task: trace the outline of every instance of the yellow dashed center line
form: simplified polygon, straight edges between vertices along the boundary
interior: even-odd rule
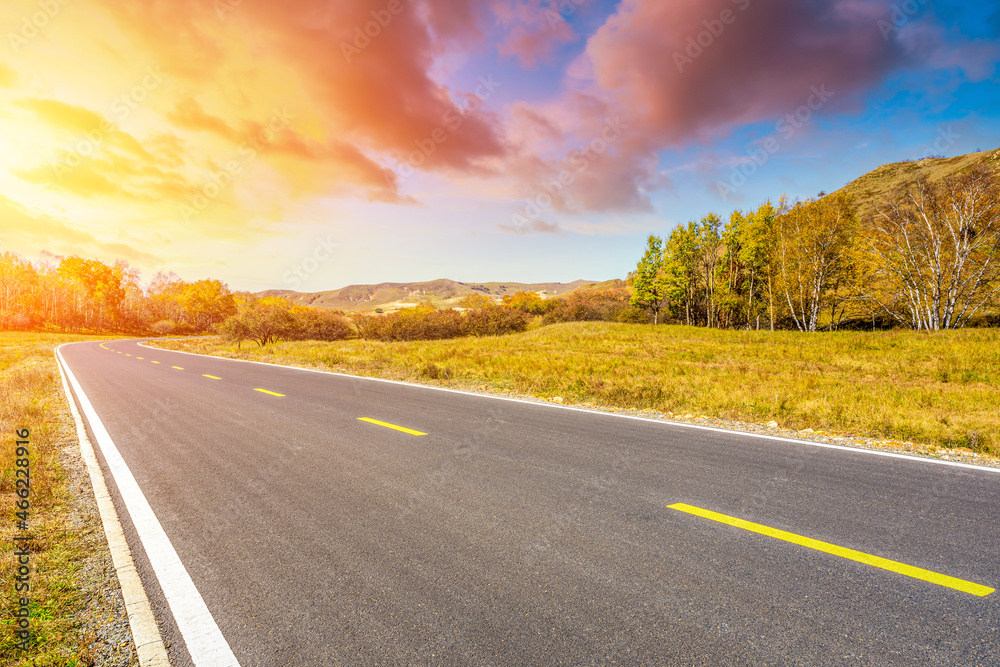
[[[203,378],[204,377],[216,380],[221,380],[221,378],[216,376],[205,374],[203,374]]]
[[[126,356],[130,357],[133,355],[126,353]]]
[[[816,550],[914,578],[982,597],[992,594],[995,589],[942,574],[806,537],[681,503],[677,503],[667,507],[683,512]]]
[[[137,355],[136,359],[139,360],[143,360],[143,357],[138,357]]]
[[[151,363],[155,364],[159,364],[161,362],[153,360],[155,361],[151,361]]]
[[[175,366],[171,366],[171,368],[179,370],[184,370],[184,368]]]
[[[259,388],[255,388],[255,391],[274,396],[279,397],[283,397],[286,395],[278,393]]]
[[[360,418],[359,416],[358,420],[381,426],[387,428],[399,431],[416,436],[422,436],[427,434],[425,433],[404,427],[392,424],[369,418]]]

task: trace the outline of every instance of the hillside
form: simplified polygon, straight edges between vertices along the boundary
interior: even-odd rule
[[[381,308],[386,311],[398,310],[428,300],[440,309],[454,306],[466,296],[477,293],[497,299],[521,291],[534,291],[545,297],[561,296],[577,289],[598,285],[609,286],[620,281],[599,282],[580,280],[568,283],[466,283],[445,279],[426,282],[402,283],[382,283],[374,285],[352,285],[336,290],[306,293],[287,290],[266,290],[259,295],[280,296],[298,305],[306,305],[329,309],[338,309],[348,312]]]
[[[985,164],[1000,176],[1000,149],[940,159],[929,158],[917,161],[910,161],[886,164],[850,182],[839,191],[852,196],[862,215],[875,204],[885,199],[897,187],[925,176],[932,181],[937,181],[980,163]]]

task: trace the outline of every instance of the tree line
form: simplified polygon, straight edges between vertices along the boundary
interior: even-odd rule
[[[206,331],[236,312],[236,295],[222,282],[217,280],[183,281],[173,274],[158,273],[149,285],[142,285],[138,271],[122,260],[111,264],[75,256],[65,257],[45,256],[37,262],[32,262],[14,253],[4,251],[0,256],[0,328],[11,330],[48,330],[136,333],[197,333]]]
[[[418,340],[506,334],[525,330],[533,319],[542,324],[592,320],[631,323],[672,323],[734,329],[794,329],[813,332],[821,329],[906,327],[918,330],[952,329],[997,320],[1000,303],[1000,184],[995,174],[980,166],[934,183],[923,178],[899,188],[881,202],[861,210],[843,193],[789,204],[785,198],[747,212],[735,211],[725,225],[715,213],[676,228],[665,238],[650,236],[643,256],[623,287],[579,290],[548,300],[533,292],[521,292],[496,301],[482,295],[470,295],[455,309],[439,310],[428,302],[397,313],[344,313],[294,305],[283,299],[231,291],[223,281],[209,279],[187,282],[170,273],[157,273],[149,284],[141,284],[139,272],[123,261],[108,264],[92,259],[46,255],[36,263],[10,252],[0,253],[0,329],[82,331],[174,335],[218,333],[233,342],[253,341],[262,346],[277,340],[337,340],[356,337],[372,340]]]
[[[785,198],[748,212],[735,211],[725,225],[715,213],[675,229],[665,238],[649,236],[645,253],[629,277],[632,305],[644,309],[654,323],[663,321],[722,328],[764,329],[789,328],[812,332],[822,329],[901,326],[917,330],[952,329],[995,319],[1000,291],[1000,185],[996,175],[982,165],[936,182],[923,178],[898,188],[882,201],[860,210],[846,194],[836,194],[789,204]]]

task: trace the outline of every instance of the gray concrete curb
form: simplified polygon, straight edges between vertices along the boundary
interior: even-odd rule
[[[169,660],[150,603],[137,572],[116,511],[93,447],[77,407],[56,348],[56,357],[64,389],[75,423],[80,443],[82,456],[87,466],[116,573],[121,589],[133,638],[141,667],[169,667]]]

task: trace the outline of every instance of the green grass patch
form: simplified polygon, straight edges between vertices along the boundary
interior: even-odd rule
[[[557,397],[573,404],[700,415],[745,422],[777,421],[782,428],[818,430],[861,437],[908,441],[951,448],[964,447],[983,453],[1000,455],[1000,330],[978,329],[942,332],[844,332],[824,333],[729,331],[679,326],[657,326],[582,322],[548,326],[509,336],[397,343],[354,340],[337,342],[282,342],[262,348],[244,345],[242,350],[214,339],[157,342],[165,348],[462,388],[494,390],[551,399]]]

